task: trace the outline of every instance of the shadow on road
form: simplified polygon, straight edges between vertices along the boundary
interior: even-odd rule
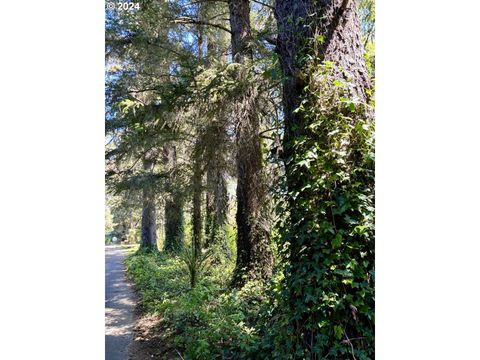
[[[123,263],[125,250],[121,247],[117,245],[107,245],[105,248],[105,360],[128,360],[128,349],[133,337],[135,298],[133,290],[126,278],[125,271]]]

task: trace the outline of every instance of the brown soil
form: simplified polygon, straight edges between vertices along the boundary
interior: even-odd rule
[[[149,360],[153,359],[172,360],[183,359],[180,353],[176,350],[166,346],[166,334],[170,333],[168,329],[160,316],[156,315],[146,314],[142,311],[141,307],[137,305],[135,312],[135,323],[133,339],[129,347],[129,360]]]

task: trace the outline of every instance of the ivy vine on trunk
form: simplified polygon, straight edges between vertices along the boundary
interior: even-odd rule
[[[279,337],[285,341],[277,348],[298,358],[322,359],[327,357],[338,358],[368,359],[374,352],[374,249],[373,218],[374,175],[372,131],[373,123],[367,102],[370,89],[370,83],[365,61],[355,0],[278,0],[275,9],[278,27],[278,41],[277,48],[284,77],[283,100],[285,115],[284,157],[287,182],[287,209],[289,216],[283,230],[284,255],[288,262],[285,272],[285,299],[289,309],[286,315],[290,333]]]

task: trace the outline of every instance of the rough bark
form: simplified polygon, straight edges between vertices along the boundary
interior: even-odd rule
[[[233,278],[233,286],[242,286],[247,279],[267,279],[272,275],[273,258],[270,248],[268,230],[262,220],[262,210],[266,197],[263,170],[261,143],[259,135],[259,120],[256,108],[256,90],[253,85],[248,87],[238,100],[236,115],[237,174],[238,180],[236,193],[237,199],[237,211],[236,218],[238,235],[237,236],[237,260]],[[250,5],[248,0],[229,0],[232,53],[233,62],[242,63],[253,58],[253,52],[251,47],[252,35],[250,20]]]
[[[192,198],[192,246],[193,256],[196,262],[201,252],[202,244],[202,195],[203,191],[202,187],[203,169],[203,147],[201,143],[201,134],[204,132],[200,129],[197,129],[199,139],[196,142],[193,153],[193,165],[192,188],[193,195]],[[204,56],[204,30],[203,26],[197,26],[197,44],[198,58],[201,62]],[[198,11],[198,17],[202,20],[207,10],[208,4],[200,3]],[[195,278],[193,275],[191,278],[192,284],[192,288],[195,283]]]
[[[305,86],[303,73],[304,57],[309,54],[318,64],[327,61],[335,62],[336,70],[335,77],[348,79],[351,85],[350,90],[351,97],[355,97],[364,103],[367,99],[366,90],[371,87],[370,80],[364,58],[364,48],[360,38],[360,27],[355,0],[277,0],[275,11],[278,27],[277,50],[279,54],[282,71],[285,77],[283,89],[283,102],[285,118],[284,151],[284,157],[289,159],[292,149],[290,145],[291,140],[303,135],[308,135],[308,129],[305,125],[305,120],[302,112],[294,112],[305,98],[303,90]],[[288,187],[291,191],[295,189],[297,179],[288,177],[290,164],[286,163]],[[311,39],[322,38],[316,46],[312,46]]]
[[[226,176],[224,172],[221,168],[210,167],[207,172],[206,201],[206,247],[210,247],[217,243],[220,240],[222,247],[226,247],[226,241],[225,236],[221,233],[226,223],[226,219],[228,206],[228,198]]]
[[[303,56],[309,54],[318,59],[318,62],[331,61],[335,63],[339,69],[346,71],[352,86],[350,95],[358,97],[362,102],[366,100],[366,89],[370,88],[370,81],[364,59],[364,48],[360,38],[360,29],[355,0],[278,0],[275,9],[278,29],[277,46],[282,71],[285,77],[283,92],[283,103],[285,115],[285,143],[289,142],[291,138],[300,135],[305,131],[301,112],[293,113],[303,99],[302,92],[305,85],[302,79]],[[312,46],[310,39],[319,39],[317,46]],[[344,72],[336,76],[345,77]]]
[[[141,226],[141,241],[140,250],[157,251],[156,222],[155,195],[153,187],[147,185],[143,189],[143,204]],[[143,163],[144,171],[149,173],[153,171],[155,156],[151,150],[144,156]]]
[[[165,240],[164,247],[165,251],[176,251],[182,248],[183,244],[183,227],[184,223],[183,210],[183,200],[181,195],[175,189],[173,185],[175,181],[175,172],[177,164],[176,155],[176,148],[172,145],[166,145],[163,150],[163,162],[165,167],[171,174],[166,184],[168,194],[165,203]]]
[[[335,65],[332,77],[348,80],[351,85],[349,89],[351,98],[356,98],[362,102],[368,101],[366,91],[371,85],[364,57],[364,48],[360,38],[360,27],[355,0],[302,0],[298,1],[290,0],[277,0],[275,11],[278,27],[277,50],[280,60],[281,67],[284,77],[283,94],[284,120],[285,128],[283,149],[284,157],[287,161],[293,154],[292,140],[302,136],[311,136],[307,125],[308,119],[304,118],[302,111],[295,111],[306,98],[304,76],[305,57],[309,55],[310,59],[314,59],[315,63],[333,62]],[[290,191],[300,190],[303,185],[303,180],[289,175],[295,172],[290,171],[291,165],[286,161],[287,184]],[[296,254],[292,254],[294,260]]]
[[[246,58],[252,58],[253,54],[251,46],[252,35],[250,19],[250,4],[249,0],[229,0],[230,23],[231,31],[231,39],[233,62],[243,63]]]
[[[165,206],[165,237],[164,250],[168,252],[171,251],[177,251],[183,247],[183,227],[184,223],[183,208],[182,204],[174,198],[175,199],[167,199]]]
[[[228,254],[225,233],[224,235],[228,205],[228,198],[226,178],[226,170],[228,159],[228,150],[226,144],[228,143],[227,126],[228,118],[222,111],[212,119],[208,125],[206,133],[209,135],[205,151],[206,165],[205,210],[205,247],[209,248],[215,245],[221,245]],[[228,47],[227,31],[215,29],[209,29],[206,34],[207,50],[205,61],[207,67],[210,67],[213,59],[220,60],[225,63],[228,61],[224,49]],[[205,8],[213,5],[206,3],[201,5]]]
[[[300,138],[316,141],[309,129],[309,118],[304,116],[304,111],[295,111],[303,101],[309,99],[310,94],[305,91],[306,79],[311,75],[305,67],[313,65],[317,67],[326,61],[335,63],[332,78],[348,80],[351,85],[348,96],[364,102],[368,99],[366,90],[371,86],[364,58],[364,49],[360,37],[360,29],[355,0],[277,0],[275,11],[278,26],[277,51],[279,55],[281,67],[284,76],[283,97],[285,132],[284,137],[284,153],[288,192],[299,194],[295,198],[291,197],[288,204],[291,225],[289,242],[290,264],[285,280],[289,289],[289,300],[292,311],[296,315],[292,325],[295,329],[295,335],[300,342],[302,348],[307,348],[310,354],[308,358],[323,358],[313,353],[318,329],[311,324],[327,316],[311,307],[305,295],[309,288],[317,288],[317,282],[306,276],[313,272],[309,264],[321,263],[323,258],[320,243],[322,237],[308,236],[316,231],[304,218],[309,214],[295,212],[297,205],[309,200],[302,190],[306,180],[299,177],[294,164],[288,160],[296,157],[297,147],[292,146],[293,140]],[[349,336],[355,336],[354,330],[347,329]],[[337,222],[336,231],[340,230],[341,224]],[[325,216],[325,221],[336,221]],[[328,199],[328,194],[314,194],[323,196]],[[315,215],[314,220],[322,217]],[[296,283],[292,284],[293,279],[297,279]],[[303,235],[296,238],[296,234]]]

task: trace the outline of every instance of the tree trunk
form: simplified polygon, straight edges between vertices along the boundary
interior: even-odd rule
[[[156,220],[155,197],[154,191],[148,183],[143,189],[143,205],[141,227],[141,242],[140,249],[150,251],[158,251],[156,232]],[[144,171],[150,174],[153,170],[155,158],[152,152],[147,152],[143,160]]]
[[[224,172],[220,168],[216,168],[216,166],[210,166],[207,172],[206,201],[206,247],[210,247],[219,242],[222,247],[226,249],[226,239],[223,233],[226,220],[228,205],[228,198],[227,185]],[[215,161],[215,165],[219,162]]]
[[[183,208],[181,202],[176,199],[167,199],[165,206],[165,237],[164,250],[168,252],[175,252],[179,250],[183,247],[183,227],[184,223]]]
[[[345,282],[335,271],[342,271],[349,260],[361,262],[374,251],[372,243],[352,234],[354,227],[350,223],[363,221],[365,215],[354,207],[354,201],[348,204],[348,215],[337,216],[340,206],[337,199],[347,199],[352,191],[360,192],[354,180],[345,182],[335,177],[340,166],[329,161],[325,154],[331,154],[334,149],[327,136],[319,138],[317,134],[328,134],[327,121],[323,118],[315,123],[316,131],[312,130],[312,118],[331,104],[323,103],[318,106],[319,93],[324,93],[324,89],[315,81],[314,72],[326,64],[332,64],[332,72],[327,75],[329,79],[346,80],[351,84],[344,96],[365,103],[370,82],[364,58],[364,49],[360,37],[360,30],[355,0],[277,0],[275,10],[278,29],[277,49],[284,78],[283,87],[283,97],[285,132],[283,144],[288,193],[293,195],[288,198],[289,227],[286,242],[288,246],[290,263],[286,270],[285,287],[289,289],[290,318],[297,351],[303,352],[303,358],[325,358],[332,348],[343,346],[348,353],[353,352],[349,337],[358,339],[354,348],[372,352],[372,346],[366,339],[373,325],[367,317],[346,301],[339,306],[329,308],[323,300],[331,296],[352,299],[366,305],[362,310],[366,312],[372,305],[368,303],[369,279],[363,292]],[[321,149],[314,155],[326,161],[312,164],[327,164],[331,167],[304,170],[298,163],[310,149]],[[342,114],[337,108],[332,108],[333,115],[331,123],[335,123]],[[348,152],[355,148],[356,144],[347,142]],[[355,121],[357,114],[348,114],[351,118],[349,126]],[[369,274],[372,265],[364,265],[368,268],[361,274]],[[321,185],[317,185],[315,176],[319,177],[322,173]],[[332,80],[327,91],[335,91]],[[301,107],[311,107],[306,110],[310,116],[306,116]],[[370,183],[363,183],[362,189],[370,187]],[[355,171],[357,163],[349,159]],[[350,239],[354,243],[349,247],[345,245]],[[362,115],[364,119],[370,115],[366,112]],[[296,140],[301,138],[304,147]],[[326,206],[327,202],[334,204]]]
[[[193,209],[192,213],[193,237],[193,250],[194,258],[197,259],[200,253],[202,244],[202,219],[201,214],[202,180],[201,157],[197,154],[194,158],[193,185]]]
[[[125,220],[124,220],[121,225],[120,239],[119,239],[121,243],[123,242],[127,242],[128,234],[128,232],[130,228],[130,224]]]
[[[270,248],[268,230],[262,220],[262,210],[266,197],[266,191],[263,176],[263,163],[261,145],[259,134],[259,121],[256,109],[256,88],[252,85],[241,95],[237,104],[238,108],[236,115],[237,172],[238,180],[236,193],[237,197],[237,211],[236,218],[238,234],[237,239],[237,260],[233,278],[233,285],[239,287],[243,285],[247,279],[268,279],[272,274],[273,258]],[[251,46],[250,4],[248,0],[229,0],[232,53],[233,62],[244,64],[247,60],[253,60],[253,52]]]
[[[205,197],[205,247],[208,248],[214,245],[221,245],[225,252],[229,255],[225,234],[226,214],[228,207],[228,196],[226,180],[226,169],[228,160],[228,150],[226,145],[228,142],[228,137],[226,128],[228,125],[228,118],[222,110],[210,122],[207,126],[206,131],[209,137],[205,151],[206,178]],[[207,30],[206,34],[207,48],[207,52],[205,60],[207,69],[212,65],[212,60],[220,60],[224,63],[228,62],[224,49],[228,47],[228,34],[226,31],[213,28]],[[208,14],[214,5],[205,2],[202,7]],[[222,4],[220,11],[225,11]]]
[[[342,68],[350,74],[352,87],[350,95],[358,97],[362,102],[366,100],[365,90],[370,88],[370,81],[364,59],[364,48],[360,38],[360,29],[355,0],[277,0],[275,11],[278,28],[277,51],[280,56],[280,63],[285,79],[283,90],[283,101],[285,117],[285,143],[289,142],[290,138],[300,135],[306,131],[301,112],[294,112],[299,106],[303,98],[302,93],[305,85],[302,76],[302,57],[309,53],[319,60],[317,62],[330,61],[335,62],[338,68]],[[318,38],[318,47],[308,46],[304,49],[309,39]],[[345,76],[338,74],[339,78]]]
[[[214,244],[213,234],[215,230],[214,217],[215,210],[214,201],[214,197],[213,190],[215,186],[214,173],[214,169],[209,166],[207,170],[206,180],[205,203],[205,210],[206,214],[205,219],[205,247],[210,247]]]
[[[175,189],[174,183],[175,179],[175,172],[177,164],[176,157],[176,151],[175,146],[170,145],[166,145],[163,150],[163,162],[165,167],[171,174],[167,182],[167,189],[168,195],[165,201],[165,236],[164,251],[177,251],[183,247],[183,228],[184,224],[183,207],[183,198]]]

